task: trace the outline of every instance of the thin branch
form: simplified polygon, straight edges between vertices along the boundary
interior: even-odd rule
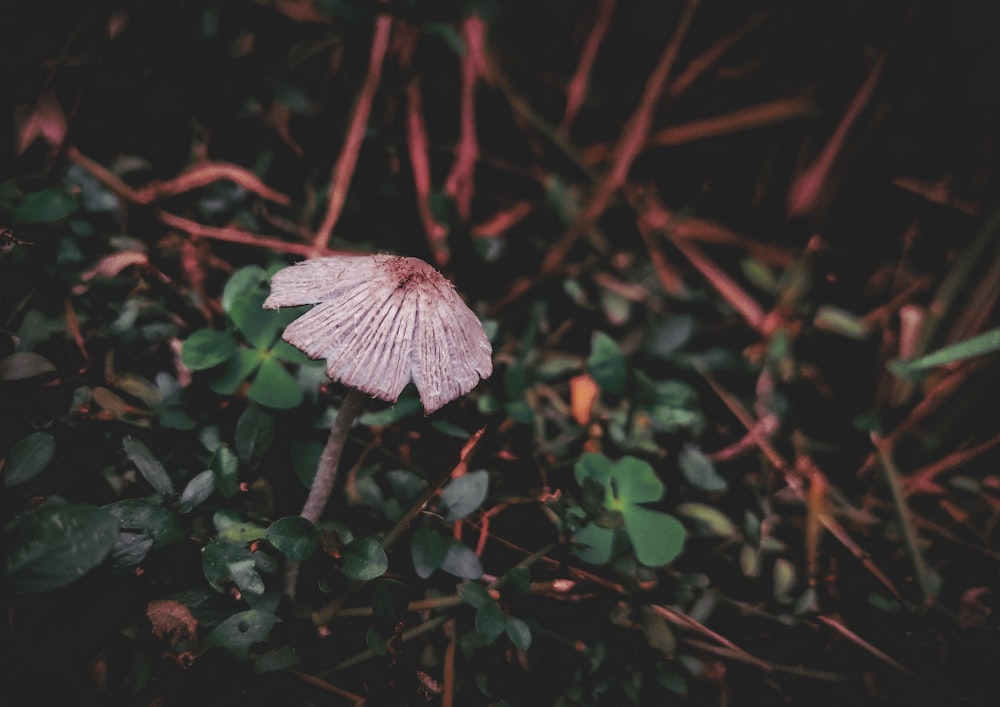
[[[199,188],[220,180],[228,180],[263,198],[281,205],[289,205],[292,201],[288,196],[269,187],[252,172],[239,165],[223,162],[208,162],[197,165],[182,174],[167,181],[154,181],[138,189],[132,188],[111,171],[85,155],[76,148],[71,146],[67,150],[67,157],[73,162],[84,169],[117,195],[134,203],[148,205],[163,197],[176,195]]]
[[[650,608],[657,614],[676,626],[693,630],[724,646],[739,656],[741,660],[757,667],[766,672],[773,672],[773,666],[769,663],[756,657],[738,646],[726,637],[719,634],[693,618],[668,607],[651,603]]]
[[[866,79],[859,88],[822,152],[806,170],[800,174],[790,189],[788,200],[788,210],[790,215],[814,214],[819,207],[824,190],[829,187],[828,181],[838,156],[844,151],[848,136],[873,96],[875,88],[880,80],[886,63],[888,51],[881,51],[871,68]]]
[[[567,133],[577,113],[584,102],[592,68],[598,53],[599,48],[605,37],[610,27],[616,4],[616,0],[599,0],[596,16],[583,46],[577,68],[567,86],[566,106],[560,132]]]
[[[753,16],[740,27],[715,41],[701,54],[690,62],[686,68],[672,81],[667,94],[668,98],[675,99],[686,91],[700,76],[717,63],[728,50],[760,24],[769,15],[769,11],[762,11]]]
[[[447,241],[448,229],[436,221],[430,207],[431,181],[431,173],[428,155],[428,141],[422,107],[422,97],[418,80],[414,77],[407,86],[407,142],[419,212],[433,259],[438,268],[445,268],[449,259],[449,251]]]
[[[313,242],[314,252],[318,252],[327,247],[330,237],[343,209],[353,174],[358,160],[375,94],[380,83],[382,64],[387,51],[392,25],[392,17],[388,15],[380,15],[377,19],[370,54],[368,72],[358,95],[349,127],[338,159],[334,167],[329,188],[327,210],[322,223],[316,233]]]
[[[615,194],[624,184],[633,162],[643,147],[650,131],[654,109],[663,93],[683,40],[687,34],[700,0],[686,0],[673,34],[653,71],[648,78],[638,105],[623,129],[608,171],[598,182],[587,203],[559,241],[549,249],[536,276],[532,278],[522,278],[514,282],[504,297],[490,308],[491,316],[521,298],[540,282],[549,279],[560,272],[569,253],[581,236],[587,233],[607,208]]]
[[[816,106],[806,97],[794,97],[780,99],[738,109],[728,113],[680,124],[667,126],[650,135],[645,147],[669,147],[760,128],[816,114]],[[588,162],[597,162],[604,159],[608,149],[606,145],[599,144],[586,148],[583,153]]]
[[[840,622],[830,617],[820,615],[815,617],[820,621],[883,662],[918,682],[924,683],[925,680],[876,647]]]
[[[474,15],[469,15],[463,22],[462,28],[466,51],[461,64],[460,131],[455,157],[449,174],[445,182],[444,189],[454,200],[459,214],[464,222],[469,217],[474,189],[474,173],[479,154],[475,116],[475,92],[479,77],[486,71],[486,62],[484,57],[486,28],[482,19]]]
[[[355,707],[363,707],[366,703],[366,699],[362,696],[351,692],[330,683],[316,676],[311,675],[292,668],[287,668],[286,672],[309,685],[352,701]]]
[[[218,227],[208,226],[165,211],[158,211],[157,215],[160,221],[180,231],[185,232],[196,238],[203,238],[222,241],[263,248],[273,251],[305,256],[317,255],[314,248],[306,244],[292,243],[275,238],[257,234],[233,227]],[[345,251],[336,251],[323,248],[318,254],[323,255],[343,254]]]
[[[918,535],[914,526],[910,510],[906,502],[901,477],[893,459],[891,445],[873,434],[872,440],[891,492],[893,503],[896,509],[906,546],[911,558],[923,598],[924,606],[929,606],[934,602],[935,592],[929,571],[920,548]]]
[[[623,186],[633,162],[645,144],[652,122],[653,112],[666,87],[682,43],[692,23],[699,0],[688,0],[684,5],[673,34],[647,81],[638,105],[623,129],[610,166],[607,172],[598,184],[578,217],[558,242],[547,252],[540,269],[540,276],[545,277],[557,270],[581,235],[591,227],[607,208],[616,192]]]
[[[401,643],[406,643],[439,627],[451,618],[447,614],[443,614],[421,624],[414,628],[404,632],[400,638]],[[367,661],[375,656],[374,652],[369,649],[363,651],[320,673],[321,676],[343,671]]]
[[[908,496],[917,493],[938,493],[942,491],[935,483],[936,476],[969,463],[973,460],[1000,444],[1000,434],[982,443],[967,449],[958,450],[947,455],[941,459],[914,472],[903,479],[904,495]]]
[[[872,560],[870,554],[857,545],[839,522],[829,514],[823,514],[818,518],[825,530],[834,537],[877,579],[897,598],[901,598],[900,592],[891,581]],[[786,483],[800,501],[807,502],[807,492],[802,478],[784,459],[766,435],[760,434],[755,438],[759,447],[769,461],[783,476]],[[710,372],[698,365],[697,370],[747,431],[756,430],[757,422],[736,397],[718,383]]]

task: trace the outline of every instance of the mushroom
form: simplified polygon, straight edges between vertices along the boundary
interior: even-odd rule
[[[316,524],[332,491],[336,470],[348,432],[364,404],[364,394],[394,403],[409,382],[414,382],[427,415],[467,392],[492,373],[492,350],[480,321],[459,296],[450,282],[430,265],[416,258],[378,254],[334,256],[308,260],[276,272],[271,281],[271,293],[263,305],[267,309],[312,304],[317,305],[286,327],[282,338],[314,359],[325,358],[327,375],[349,388],[340,407],[301,515]],[[286,576],[286,590],[294,589],[294,578]]]

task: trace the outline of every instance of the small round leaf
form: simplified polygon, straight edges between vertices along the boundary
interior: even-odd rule
[[[246,660],[249,656],[250,649],[254,644],[267,640],[273,626],[279,619],[273,614],[254,609],[233,615],[220,624],[205,638],[204,648],[208,648],[218,646],[223,648],[235,657]]]
[[[305,560],[312,556],[319,547],[315,525],[307,519],[300,516],[287,516],[276,521],[267,528],[266,536],[268,541],[284,555],[290,559],[300,561]]]
[[[15,519],[3,528],[4,541],[0,550],[3,583],[7,591],[16,594],[43,592],[65,586],[87,574],[107,557],[119,535],[118,519],[105,510],[91,505],[49,502],[33,512]]]
[[[3,466],[3,482],[5,486],[12,486],[26,482],[33,478],[46,468],[54,455],[55,447],[55,439],[50,435],[43,432],[35,432],[18,441],[10,451]]]
[[[344,574],[352,579],[363,581],[371,580],[380,576],[388,569],[388,560],[382,545],[375,537],[362,537],[354,540],[346,546],[343,554],[344,562],[341,569]]]

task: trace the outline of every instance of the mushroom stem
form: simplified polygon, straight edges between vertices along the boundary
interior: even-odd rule
[[[325,447],[321,455],[309,495],[300,515],[316,524],[319,520],[332,492],[337,470],[347,436],[365,401],[365,395],[354,389],[348,389],[339,409]]]
[[[365,403],[365,396],[354,388],[349,388],[342,402],[332,426],[326,445],[321,455],[308,497],[300,514],[314,524],[318,523],[332,492],[339,463],[348,434]],[[294,599],[300,565],[298,561],[288,560],[286,564],[284,582],[285,593]]]

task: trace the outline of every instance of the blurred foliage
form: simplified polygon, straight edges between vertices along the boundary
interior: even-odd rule
[[[995,32],[982,7],[902,3],[488,2],[213,0],[208,2],[28,3],[1,11],[4,140],[0,141],[0,429],[2,595],[7,611],[0,702],[32,693],[37,704],[428,704],[948,704],[986,704],[996,693],[998,555],[997,304],[1000,295]],[[336,251],[402,253],[437,263],[480,316],[494,348],[495,375],[468,395],[426,418],[412,388],[393,406],[372,401],[351,431],[333,501],[318,525],[298,516],[344,390],[279,336],[299,310],[262,310],[270,275],[294,259]],[[282,594],[283,565],[302,563],[296,600]],[[666,80],[648,80],[669,60]]]

